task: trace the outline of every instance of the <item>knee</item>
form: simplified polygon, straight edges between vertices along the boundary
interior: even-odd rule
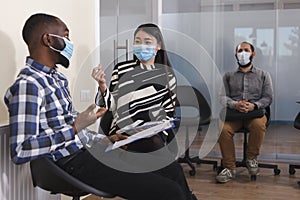
[[[219,137],[219,142],[223,140],[224,140],[228,139],[233,138],[234,132],[233,132],[231,127],[227,126],[224,125],[222,129],[221,133]]]
[[[254,132],[265,132],[266,130],[266,121],[261,119],[255,119],[254,121],[253,119],[248,128],[251,133],[253,129]]]

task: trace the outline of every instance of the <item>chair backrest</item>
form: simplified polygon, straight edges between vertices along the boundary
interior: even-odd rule
[[[112,198],[116,196],[99,190],[86,184],[69,174],[58,166],[51,160],[47,157],[41,157],[30,162],[30,166],[32,178],[33,183],[34,187],[39,187],[52,193],[53,194],[59,194],[59,193],[74,197],[78,197],[83,196],[89,194],[93,194],[100,197]]]
[[[178,86],[176,91],[177,97],[177,105],[176,114],[179,118],[181,117],[188,118],[188,117],[196,119],[199,118],[199,125],[206,125],[210,123],[211,117],[211,109],[207,101],[200,91],[194,87],[190,86]],[[189,113],[190,116],[186,116],[186,114],[184,113]],[[183,109],[186,109],[186,112],[184,112],[183,113]]]

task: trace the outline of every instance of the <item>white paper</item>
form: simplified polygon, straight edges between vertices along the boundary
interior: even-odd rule
[[[174,127],[174,125],[173,121],[169,120],[164,120],[166,121],[162,121],[148,122],[140,126],[136,127],[131,127],[133,128],[126,127],[117,131],[119,132],[121,131],[134,133],[134,134],[123,140],[117,141],[115,143],[111,144],[106,148],[106,152],[120,147],[140,139],[150,137],[164,130],[166,130]]]

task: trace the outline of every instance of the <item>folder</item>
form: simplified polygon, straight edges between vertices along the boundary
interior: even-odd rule
[[[127,126],[117,131],[117,133],[125,133],[130,135],[127,139],[121,140],[111,144],[107,147],[105,151],[107,152],[120,147],[138,140],[143,138],[147,138],[152,136],[162,131],[170,129],[175,127],[174,122],[174,120],[165,120],[161,121],[157,121],[147,122],[140,126],[132,127]]]

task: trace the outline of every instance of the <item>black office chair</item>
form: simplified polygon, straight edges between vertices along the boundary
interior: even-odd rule
[[[247,155],[246,155],[248,143],[248,136],[249,130],[243,127],[237,131],[235,132],[238,133],[243,133],[244,135],[243,152],[243,157],[242,161],[236,161],[236,167],[246,167],[247,165],[246,166]],[[278,167],[278,165],[272,164],[258,163],[258,167],[263,168],[269,168],[274,169],[274,173],[275,175],[279,175],[281,170]],[[270,107],[266,107],[266,114],[267,120],[266,127],[268,127],[270,123]],[[251,175],[251,180],[256,180],[256,175]],[[221,168],[222,170],[222,167]]]
[[[300,169],[300,165],[298,164],[289,164],[289,173],[290,175],[294,175],[296,171],[295,169]],[[299,130],[300,130],[300,111],[295,118],[294,122],[293,126],[294,124],[294,128],[295,128]],[[298,181],[298,185],[300,186],[300,181]],[[296,103],[300,103],[300,102],[298,102]]]
[[[42,157],[32,161],[30,163],[31,174],[34,187],[39,187],[45,190],[50,192],[52,194],[62,194],[73,197],[73,200],[80,200],[80,197],[90,194],[93,194],[100,197],[111,198],[117,196],[99,190],[93,187],[82,182],[76,178],[72,176],[62,169],[56,165],[53,161],[46,157]]]
[[[212,164],[215,171],[218,165],[217,161],[207,160],[200,159],[198,156],[193,158],[190,157],[189,152],[189,126],[197,126],[196,130],[201,130],[201,126],[207,125],[210,123],[211,115],[211,111],[210,107],[208,103],[202,94],[195,88],[191,86],[178,86],[176,94],[177,94],[177,103],[176,114],[179,119],[180,117],[180,126],[184,126],[186,135],[185,140],[185,148],[186,148],[185,152],[184,157],[177,158],[179,163],[185,163],[189,165],[191,169],[188,173],[193,177],[196,173],[195,167],[192,163],[203,164]],[[185,117],[186,113],[183,109],[189,110],[188,109],[195,111],[190,115]]]

